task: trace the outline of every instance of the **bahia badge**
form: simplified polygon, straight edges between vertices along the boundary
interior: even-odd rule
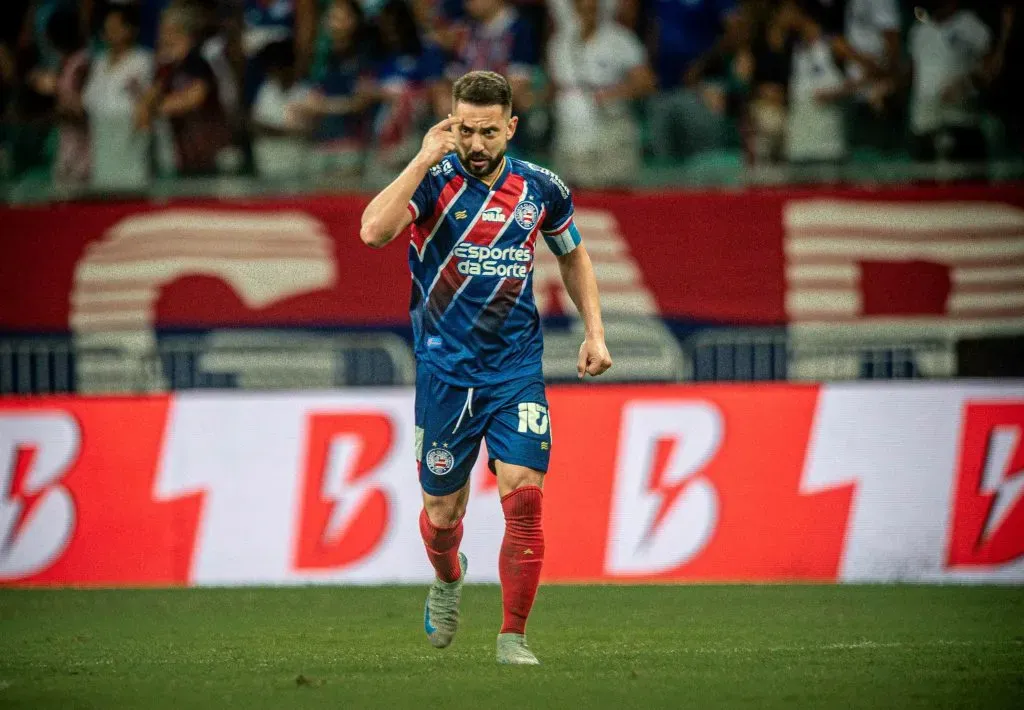
[[[454,465],[454,458],[451,452],[444,448],[433,448],[426,454],[426,462],[428,470],[436,476],[443,476],[449,473],[452,469]]]
[[[532,230],[536,224],[539,213],[538,207],[532,202],[526,201],[518,204],[514,212],[514,218],[517,224],[522,228],[528,230]]]

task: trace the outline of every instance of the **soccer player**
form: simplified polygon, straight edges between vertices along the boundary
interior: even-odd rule
[[[454,83],[452,114],[429,130],[418,154],[399,176],[373,199],[362,214],[361,239],[370,246],[383,247],[411,225],[409,259],[412,276],[411,314],[417,361],[415,409],[416,457],[425,506],[418,521],[428,557],[437,574],[425,603],[424,626],[430,643],[440,649],[450,644],[458,628],[460,596],[468,561],[459,550],[469,492],[469,477],[482,440],[486,440],[490,470],[496,474],[506,526],[498,561],[504,616],[497,642],[498,663],[532,665],[539,662],[526,644],[526,624],[537,590],[545,551],[542,529],[542,487],[550,456],[551,430],[542,375],[542,339],[531,279],[538,233],[557,257],[563,281],[584,322],[585,338],[578,353],[578,377],[599,375],[613,365],[605,342],[594,270],[573,219],[574,207],[568,187],[549,170],[505,156],[517,126],[509,83],[501,74],[474,70]]]

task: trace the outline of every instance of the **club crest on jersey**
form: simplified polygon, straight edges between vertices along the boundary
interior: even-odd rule
[[[437,476],[443,476],[449,473],[452,469],[454,465],[454,457],[452,453],[444,448],[433,448],[426,454],[426,464],[429,471]]]
[[[486,222],[505,223],[507,218],[500,207],[494,207],[483,211],[481,214],[481,221]]]
[[[539,213],[538,207],[532,202],[526,201],[518,204],[514,213],[514,218],[517,224],[522,228],[528,230],[532,230],[536,224]]]

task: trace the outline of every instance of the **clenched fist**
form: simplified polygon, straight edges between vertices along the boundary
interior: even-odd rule
[[[586,338],[580,347],[577,367],[578,377],[582,379],[587,374],[597,376],[608,370],[612,365],[612,359],[603,338]]]
[[[437,164],[445,155],[456,149],[456,137],[453,129],[457,128],[462,122],[462,118],[449,117],[430,128],[424,137],[419,157],[430,166]]]

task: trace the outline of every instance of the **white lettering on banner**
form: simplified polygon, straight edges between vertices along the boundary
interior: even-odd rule
[[[891,202],[872,200],[818,198],[787,201],[783,213],[786,266],[786,309],[790,322],[790,337],[811,343],[822,338],[833,341],[841,334],[845,338],[890,338],[897,330],[903,338],[952,337],[959,335],[1019,333],[1024,324],[1024,281],[999,277],[1024,256],[1024,210],[1009,203],[973,201],[958,202],[944,201]],[[864,301],[868,295],[866,265],[871,263],[910,268],[901,280],[905,291],[884,304],[881,312]],[[927,277],[912,269],[921,265],[934,267],[948,279],[945,293],[936,290],[928,297]],[[801,365],[809,379],[816,379],[822,363],[812,357]],[[954,363],[949,360],[938,372],[953,375]],[[909,314],[902,309],[909,305],[920,312]],[[888,313],[883,307],[890,302],[897,310]]]
[[[234,397],[185,393],[175,397],[155,486],[155,498],[166,500],[205,492],[189,578],[192,584],[267,584],[428,582],[434,576],[423,552],[417,523],[422,504],[414,457],[413,397],[410,391],[374,391],[356,395],[282,393]],[[472,536],[467,535],[462,548],[476,559],[474,581],[497,582],[496,551],[500,545],[504,519],[491,496],[471,498]],[[389,442],[384,447],[369,424],[364,438],[358,439],[336,425],[311,438],[311,429],[317,422],[343,417],[388,420]],[[327,442],[322,465],[310,453],[311,440]],[[313,480],[317,501],[311,503],[305,495],[307,479]]]
[[[713,485],[699,474],[720,449],[723,435],[723,418],[717,407],[709,402],[637,402],[625,406],[618,450],[610,536],[606,559],[606,572],[620,576],[653,574],[676,568],[697,555],[711,539],[718,519],[718,495]]]
[[[960,430],[959,451],[947,560],[950,568],[961,572],[995,569],[1024,557],[1024,500],[1021,495],[1024,490],[1024,399],[1009,402],[967,401]]]
[[[987,569],[949,570],[944,557],[950,537],[952,496],[965,403],[971,400],[1003,401],[1024,398],[1024,386],[1002,384],[950,386],[914,383],[910,386],[865,387],[861,384],[831,385],[822,389],[800,487],[801,494],[812,494],[840,486],[856,484],[839,573],[840,580],[849,582],[908,581],[1024,581],[1024,559]]]
[[[330,444],[328,464],[324,473],[321,492],[324,499],[333,502],[331,513],[323,533],[325,539],[340,538],[349,527],[356,513],[360,511],[369,495],[379,488],[373,477],[366,477],[353,481],[350,474],[356,470],[356,462],[362,447],[362,441],[357,435],[342,435],[335,438]]]
[[[999,529],[1019,501],[1024,490],[1024,470],[1013,470],[1010,466],[1021,443],[1021,431],[1020,427],[1000,426],[993,430],[984,464],[981,493],[994,496],[994,501],[982,531],[982,539],[989,539]]]
[[[163,287],[186,276],[215,277],[227,284],[248,308],[257,308],[332,285],[337,275],[332,243],[322,223],[307,214],[286,212],[255,214],[233,210],[164,210],[126,217],[90,245],[76,266],[69,321],[77,347],[93,351],[80,353],[76,360],[77,392],[110,391],[111,382],[131,383],[134,392],[143,386],[156,391],[167,389],[161,374],[146,367],[144,357],[131,358],[100,351],[115,348],[144,354],[154,350],[156,307]]]
[[[22,578],[41,571],[58,559],[70,542],[75,524],[75,506],[69,491],[59,483],[80,451],[81,433],[76,420],[65,412],[0,415],[0,580]]]

